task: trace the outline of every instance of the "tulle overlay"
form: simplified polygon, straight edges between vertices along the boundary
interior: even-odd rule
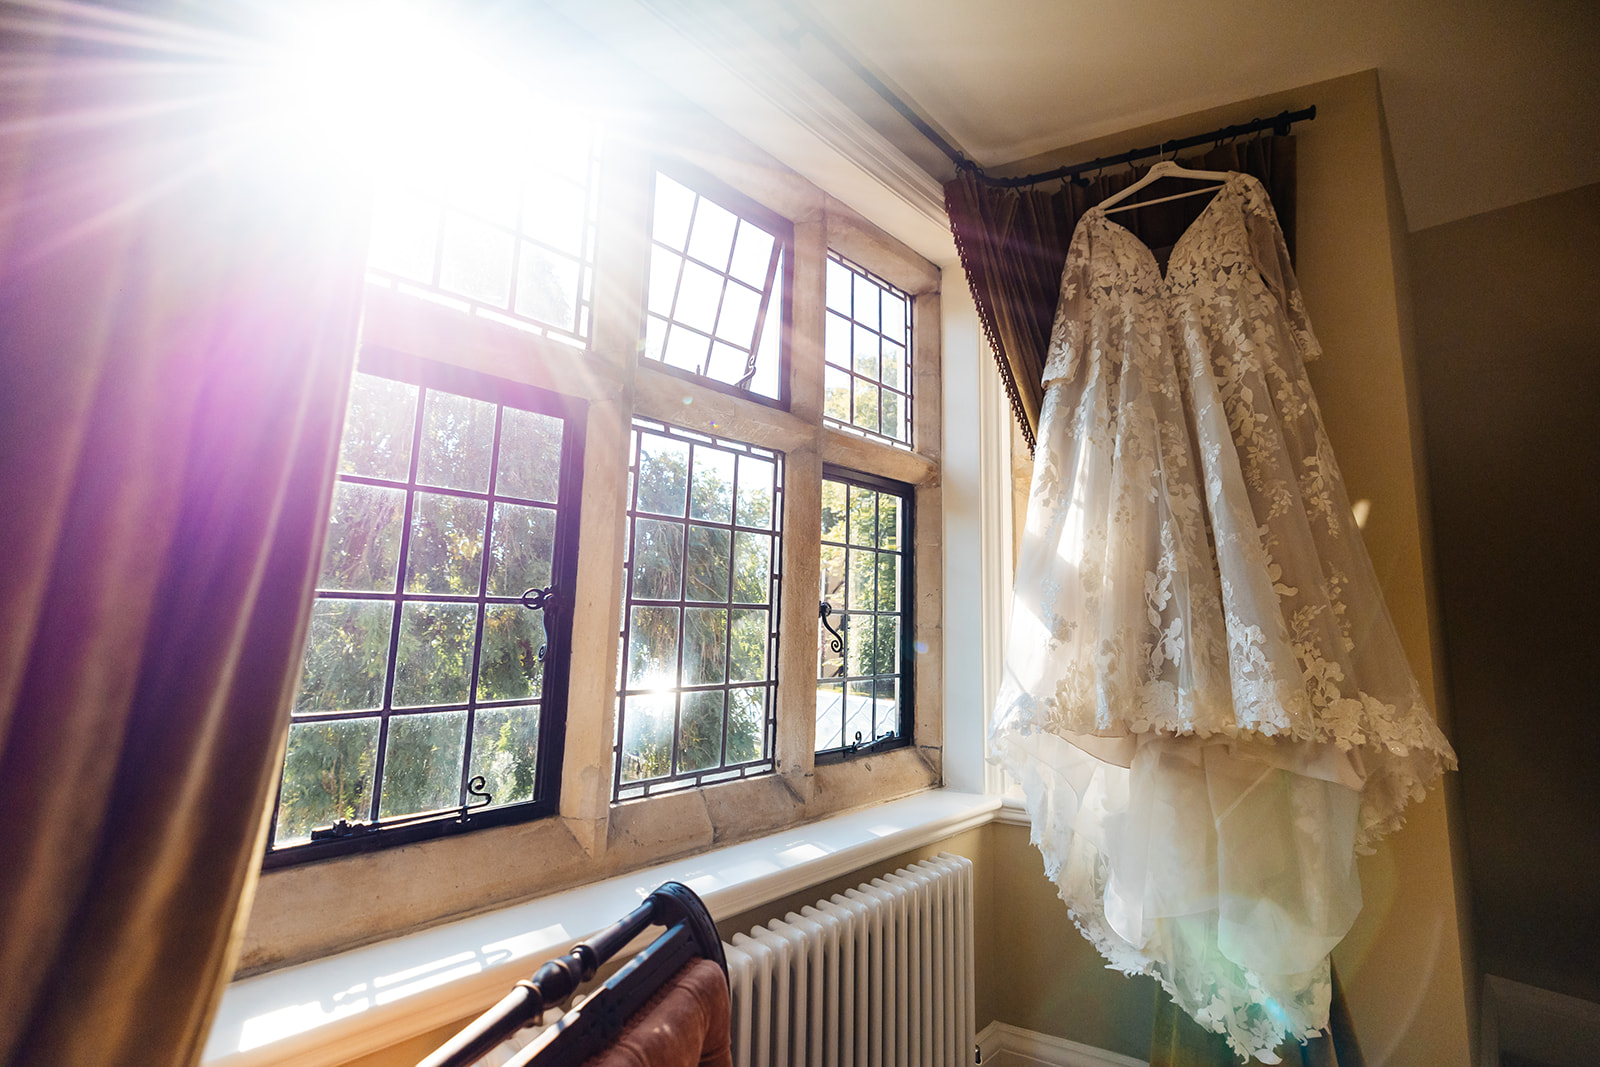
[[[1303,365],[1319,354],[1269,200],[1256,179],[1234,174],[1175,246],[1165,278],[1148,248],[1095,209],[1085,213],[1070,245],[1047,366],[1036,461],[1015,594],[1006,673],[991,735],[991,755],[1025,788],[1035,841],[1078,926],[1116,968],[1155,975],[1182,1008],[1247,1054],[1271,1063],[1282,1040],[1312,1036],[1326,1027],[1330,992],[1327,956],[1361,908],[1354,856],[1400,824],[1402,812],[1455,758],[1422,701],[1356,527]]]

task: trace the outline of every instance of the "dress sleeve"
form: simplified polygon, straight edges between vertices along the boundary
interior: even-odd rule
[[[1251,178],[1248,184],[1249,189],[1245,219],[1255,266],[1269,289],[1279,301],[1301,357],[1306,363],[1315,360],[1321,355],[1321,348],[1313,333],[1274,208],[1264,188],[1258,180]]]
[[[1085,267],[1088,260],[1086,235],[1079,232],[1071,243],[1063,270],[1041,384],[1047,386],[1056,381],[1073,381],[1080,372],[1084,359],[1083,346],[1085,339],[1083,326],[1090,300],[1085,277]]]

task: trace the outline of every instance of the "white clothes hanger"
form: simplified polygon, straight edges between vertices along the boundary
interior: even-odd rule
[[[1219,185],[1213,185],[1117,207],[1112,206],[1126,199],[1135,192],[1164,178],[1184,178],[1225,182],[1233,176],[1228,172],[1190,169],[1183,167],[1173,160],[1162,160],[1157,162],[1143,178],[1101,202],[1097,207],[1102,214],[1106,214],[1135,209],[1155,204],[1216,191]]]

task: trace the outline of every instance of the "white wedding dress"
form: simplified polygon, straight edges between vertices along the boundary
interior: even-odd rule
[[[1084,213],[1070,244],[1051,341],[1027,521],[1018,563],[1006,671],[991,733],[991,756],[1023,786],[1036,843],[1078,926],[1116,968],[1157,977],[1179,1006],[1244,1054],[1272,1063],[1283,1039],[1312,1037],[1328,1023],[1328,953],[1349,929],[1362,903],[1354,856],[1391,829],[1455,756],[1421,700],[1355,524],[1303,365],[1319,354],[1268,196],[1254,177],[1232,175],[1174,247],[1164,277],[1151,250],[1096,208]]]

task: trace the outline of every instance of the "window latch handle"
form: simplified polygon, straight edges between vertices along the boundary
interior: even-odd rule
[[[565,598],[553,584],[543,588],[530,588],[524,591],[520,599],[523,606],[530,610],[542,610],[541,621],[545,639],[538,652],[538,659],[543,662],[548,651],[550,635],[549,621],[551,612],[564,606]]]

